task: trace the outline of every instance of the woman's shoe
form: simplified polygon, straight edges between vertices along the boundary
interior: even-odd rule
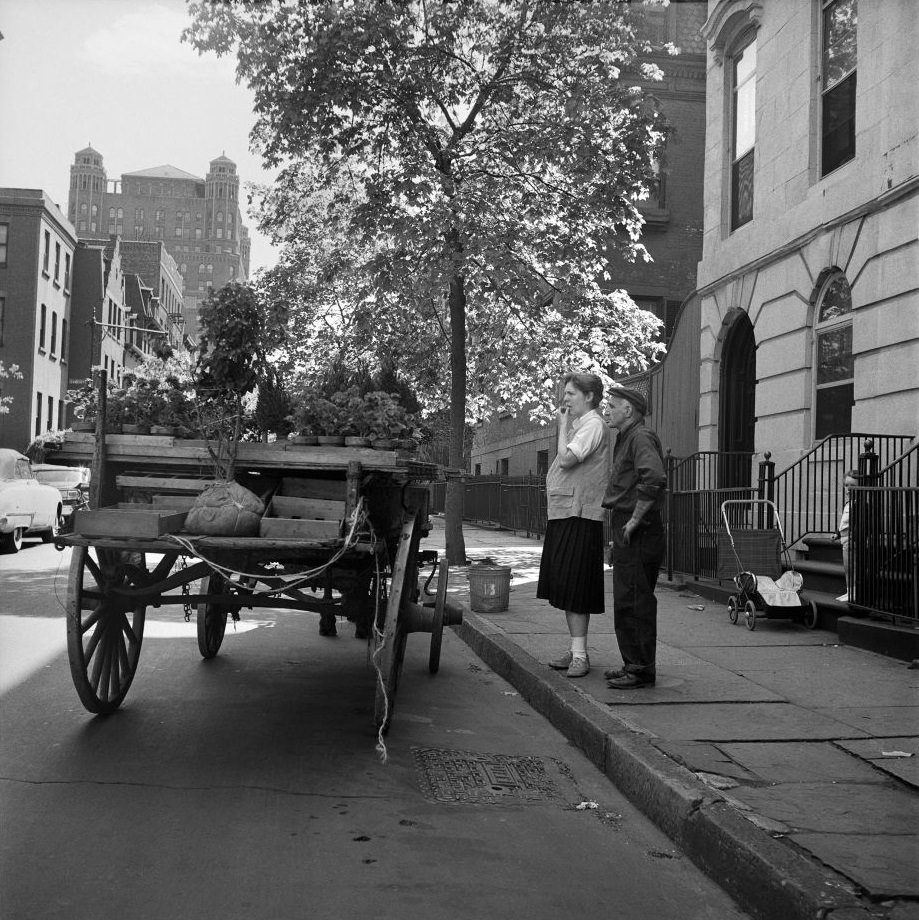
[[[570,650],[559,657],[549,661],[548,666],[553,669],[558,670],[567,670],[571,664],[572,660],[572,654]]]
[[[567,678],[577,678],[585,676],[589,673],[590,669],[588,657],[572,657],[571,663],[568,668],[566,674]]]

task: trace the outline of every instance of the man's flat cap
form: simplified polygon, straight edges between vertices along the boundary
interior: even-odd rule
[[[617,386],[611,386],[608,392],[608,396],[621,398],[629,402],[645,417],[648,413],[647,400],[641,392],[635,389]]]

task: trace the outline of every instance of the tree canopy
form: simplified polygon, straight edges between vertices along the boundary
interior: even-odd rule
[[[560,3],[547,0],[334,0],[292,3],[285,0],[210,0],[191,4],[193,21],[185,36],[199,51],[236,52],[238,77],[254,91],[256,121],[250,137],[269,165],[281,169],[276,183],[263,198],[261,224],[286,246],[281,264],[264,280],[269,292],[286,298],[298,318],[295,342],[337,343],[391,357],[432,406],[450,404],[453,420],[452,464],[462,464],[462,425],[496,407],[552,406],[558,376],[569,367],[615,374],[653,358],[658,319],[635,306],[610,275],[610,255],[642,259],[640,200],[648,194],[666,128],[643,88],[660,74],[640,58],[652,48],[637,37],[627,2]]]

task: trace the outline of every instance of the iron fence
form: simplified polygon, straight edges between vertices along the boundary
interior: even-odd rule
[[[851,489],[849,563],[847,575],[849,602],[870,612],[916,623],[919,618],[919,487],[859,486]]]
[[[903,455],[912,440],[911,436],[851,434],[828,436],[788,468],[776,475],[768,452],[760,466],[763,497],[772,499],[777,506],[788,545],[793,545],[811,533],[834,533],[844,501],[843,484],[844,473],[857,468],[863,477],[875,477],[879,468],[887,468]]]

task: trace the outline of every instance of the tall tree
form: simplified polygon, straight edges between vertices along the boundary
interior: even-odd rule
[[[609,254],[642,255],[638,202],[653,182],[653,163],[664,134],[655,106],[647,105],[640,84],[660,76],[654,67],[637,63],[648,47],[636,38],[627,2],[562,3],[546,0],[314,0],[226,0],[191,4],[193,22],[185,35],[198,49],[237,54],[238,76],[254,90],[257,120],[251,138],[269,165],[283,167],[264,222],[285,238],[300,221],[296,201],[313,202],[307,220],[322,233],[330,226],[360,255],[336,280],[351,279],[347,322],[403,349],[403,372],[414,348],[443,361],[452,415],[450,465],[462,467],[464,422],[497,405],[553,404],[557,376],[566,366],[605,371],[644,363],[652,353],[656,318],[638,309],[623,292],[609,291]],[[450,562],[464,562],[461,485],[450,483],[447,496],[447,554]],[[443,349],[432,346],[441,330]]]

